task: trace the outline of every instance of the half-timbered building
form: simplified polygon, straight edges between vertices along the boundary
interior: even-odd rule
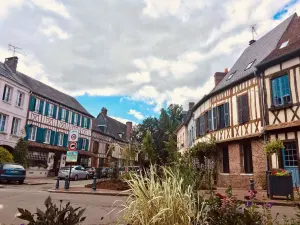
[[[264,129],[266,132],[268,141],[269,140],[279,139],[283,141],[285,148],[276,155],[275,153],[269,160],[269,167],[276,168],[283,168],[289,170],[292,174],[294,183],[300,186],[299,177],[299,159],[300,127],[300,18],[295,14],[293,16],[288,28],[282,36],[275,49],[257,66],[258,68],[264,76],[264,83],[263,83],[265,92],[263,104],[264,110],[266,113],[266,125]]]
[[[68,137],[69,131],[75,129],[79,131],[79,139],[77,145],[77,149],[79,153],[78,163],[84,166],[90,165],[92,153],[88,151],[91,140],[91,121],[92,117],[76,99],[53,88],[22,73],[16,70],[17,64],[14,64],[15,68],[11,69],[13,76],[22,84],[30,89],[30,97],[25,128],[26,135],[25,139],[29,142],[29,153],[28,158],[29,166],[27,176],[40,176],[57,175],[59,168],[65,166],[66,162],[66,154],[68,142]],[[28,98],[26,104],[28,104]]]
[[[265,172],[267,168],[267,162],[264,150],[263,128],[265,122],[262,109],[263,104],[261,96],[263,93],[263,79],[258,72],[256,66],[260,63],[276,48],[277,44],[291,22],[292,17],[290,17],[256,41],[252,39],[248,46],[229,71],[215,73],[215,86],[212,91],[203,97],[193,108],[193,114],[190,119],[188,127],[188,142],[191,147],[199,141],[214,138],[218,148],[219,169],[218,182],[218,186],[249,187],[249,178],[254,178],[258,186],[261,184],[265,177]]]
[[[124,160],[126,160],[121,152],[124,148],[129,142],[131,136],[132,128],[132,122],[129,121],[124,124],[107,115],[108,110],[104,106],[101,111],[97,117],[93,120],[92,139],[92,145],[93,153],[98,157],[94,157],[91,164],[95,167],[109,166],[109,162],[116,161],[119,167],[124,166]],[[110,148],[110,145],[114,145],[114,148]],[[131,161],[137,160],[136,158]]]

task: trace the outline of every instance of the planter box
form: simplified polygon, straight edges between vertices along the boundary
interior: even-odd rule
[[[292,176],[275,176],[270,174],[270,171],[267,175],[267,189],[268,197],[273,200],[273,196],[284,196],[288,198],[290,196],[292,200],[294,198],[293,189],[293,183]]]

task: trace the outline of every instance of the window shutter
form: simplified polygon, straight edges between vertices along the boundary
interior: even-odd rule
[[[65,120],[68,124],[69,120],[69,110],[66,110],[66,118]]]
[[[228,122],[230,121],[229,118],[229,103],[228,102],[224,104],[224,123],[225,127],[228,127],[230,123]]]
[[[66,147],[68,146],[68,134],[64,134],[63,146]]]
[[[52,145],[56,144],[55,143],[56,132],[52,130],[51,131],[50,144]]]
[[[90,129],[91,127],[91,119],[89,118],[87,118],[87,128]]]
[[[71,122],[74,126],[74,114],[76,113],[72,112],[71,111],[72,116],[71,114]]]
[[[89,145],[89,140],[87,138],[86,141],[85,150],[88,151]]]
[[[44,141],[43,139],[44,135],[44,131],[45,132],[43,128],[37,127],[36,138],[36,142],[41,143],[45,142]]]
[[[43,114],[44,102],[43,100],[40,100],[39,113],[42,114]]]
[[[27,124],[25,126],[26,137],[25,135],[24,140],[28,140],[30,133],[30,126],[31,125]]]
[[[81,150],[82,146],[82,138],[79,138],[77,144],[77,149],[80,150]]]
[[[61,133],[57,132],[56,132],[54,141],[54,145],[58,145],[59,134]]]
[[[77,126],[80,126],[80,122],[81,118],[80,114],[78,114]],[[81,123],[81,127],[83,127],[83,123]],[[82,116],[82,118],[83,118],[83,117]]]
[[[239,96],[237,99],[238,109],[238,119],[239,123],[242,123],[242,99],[241,101],[242,97],[243,96]]]
[[[47,117],[49,114],[48,115],[49,106],[49,102],[46,102],[45,113],[44,113]]]
[[[52,116],[55,120],[56,118],[57,110],[57,106],[55,105],[54,104],[53,111],[53,116]]]
[[[212,112],[210,109],[208,112],[208,130],[211,131],[212,129]]]
[[[244,122],[248,122],[249,120],[249,107],[248,98],[248,94],[244,94],[246,95],[243,95],[242,108],[243,106],[242,118],[243,116],[242,121]]]
[[[30,102],[29,109],[30,111],[34,111],[35,107],[36,100],[34,96],[31,95],[30,98]]]
[[[212,110],[212,115],[213,113],[212,118],[213,116],[212,126],[212,130],[216,130],[217,126],[217,107],[214,107]]]
[[[200,136],[199,135],[200,125],[200,118],[197,118],[196,121],[196,137]]]
[[[58,113],[58,120],[61,120],[62,118],[62,108],[60,106]]]

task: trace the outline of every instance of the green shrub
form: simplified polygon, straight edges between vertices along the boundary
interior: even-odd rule
[[[20,138],[13,152],[14,161],[22,165],[26,168],[27,168],[27,164],[28,150],[28,145],[27,141],[26,141],[22,138]]]
[[[14,162],[14,160],[13,156],[9,151],[2,147],[0,147],[0,163],[7,162]]]
[[[84,221],[86,217],[82,217],[83,213],[84,213],[85,209],[81,209],[80,207],[74,208],[70,205],[70,201],[64,206],[66,207],[62,207],[62,200],[59,207],[52,203],[50,195],[46,200],[45,200],[44,205],[46,206],[46,210],[44,212],[41,210],[37,208],[37,212],[33,214],[27,210],[25,209],[18,208],[19,214],[17,217],[21,219],[29,222],[28,225],[76,225]]]

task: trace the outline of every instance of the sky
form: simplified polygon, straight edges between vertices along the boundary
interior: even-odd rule
[[[189,0],[41,0],[12,0],[8,1],[0,1],[0,60],[13,55],[8,49],[8,43],[21,47],[19,51],[25,55],[19,54],[18,70],[28,75],[75,97],[92,115],[97,116],[103,106],[108,109],[108,115],[122,122],[131,121],[138,123],[148,116],[158,116],[161,108],[173,103],[180,104],[186,110],[189,102],[197,102],[214,87],[213,74],[231,67],[252,38],[251,26],[255,24],[256,34],[254,38],[258,39],[286,18],[296,12],[300,15],[300,0]]]

